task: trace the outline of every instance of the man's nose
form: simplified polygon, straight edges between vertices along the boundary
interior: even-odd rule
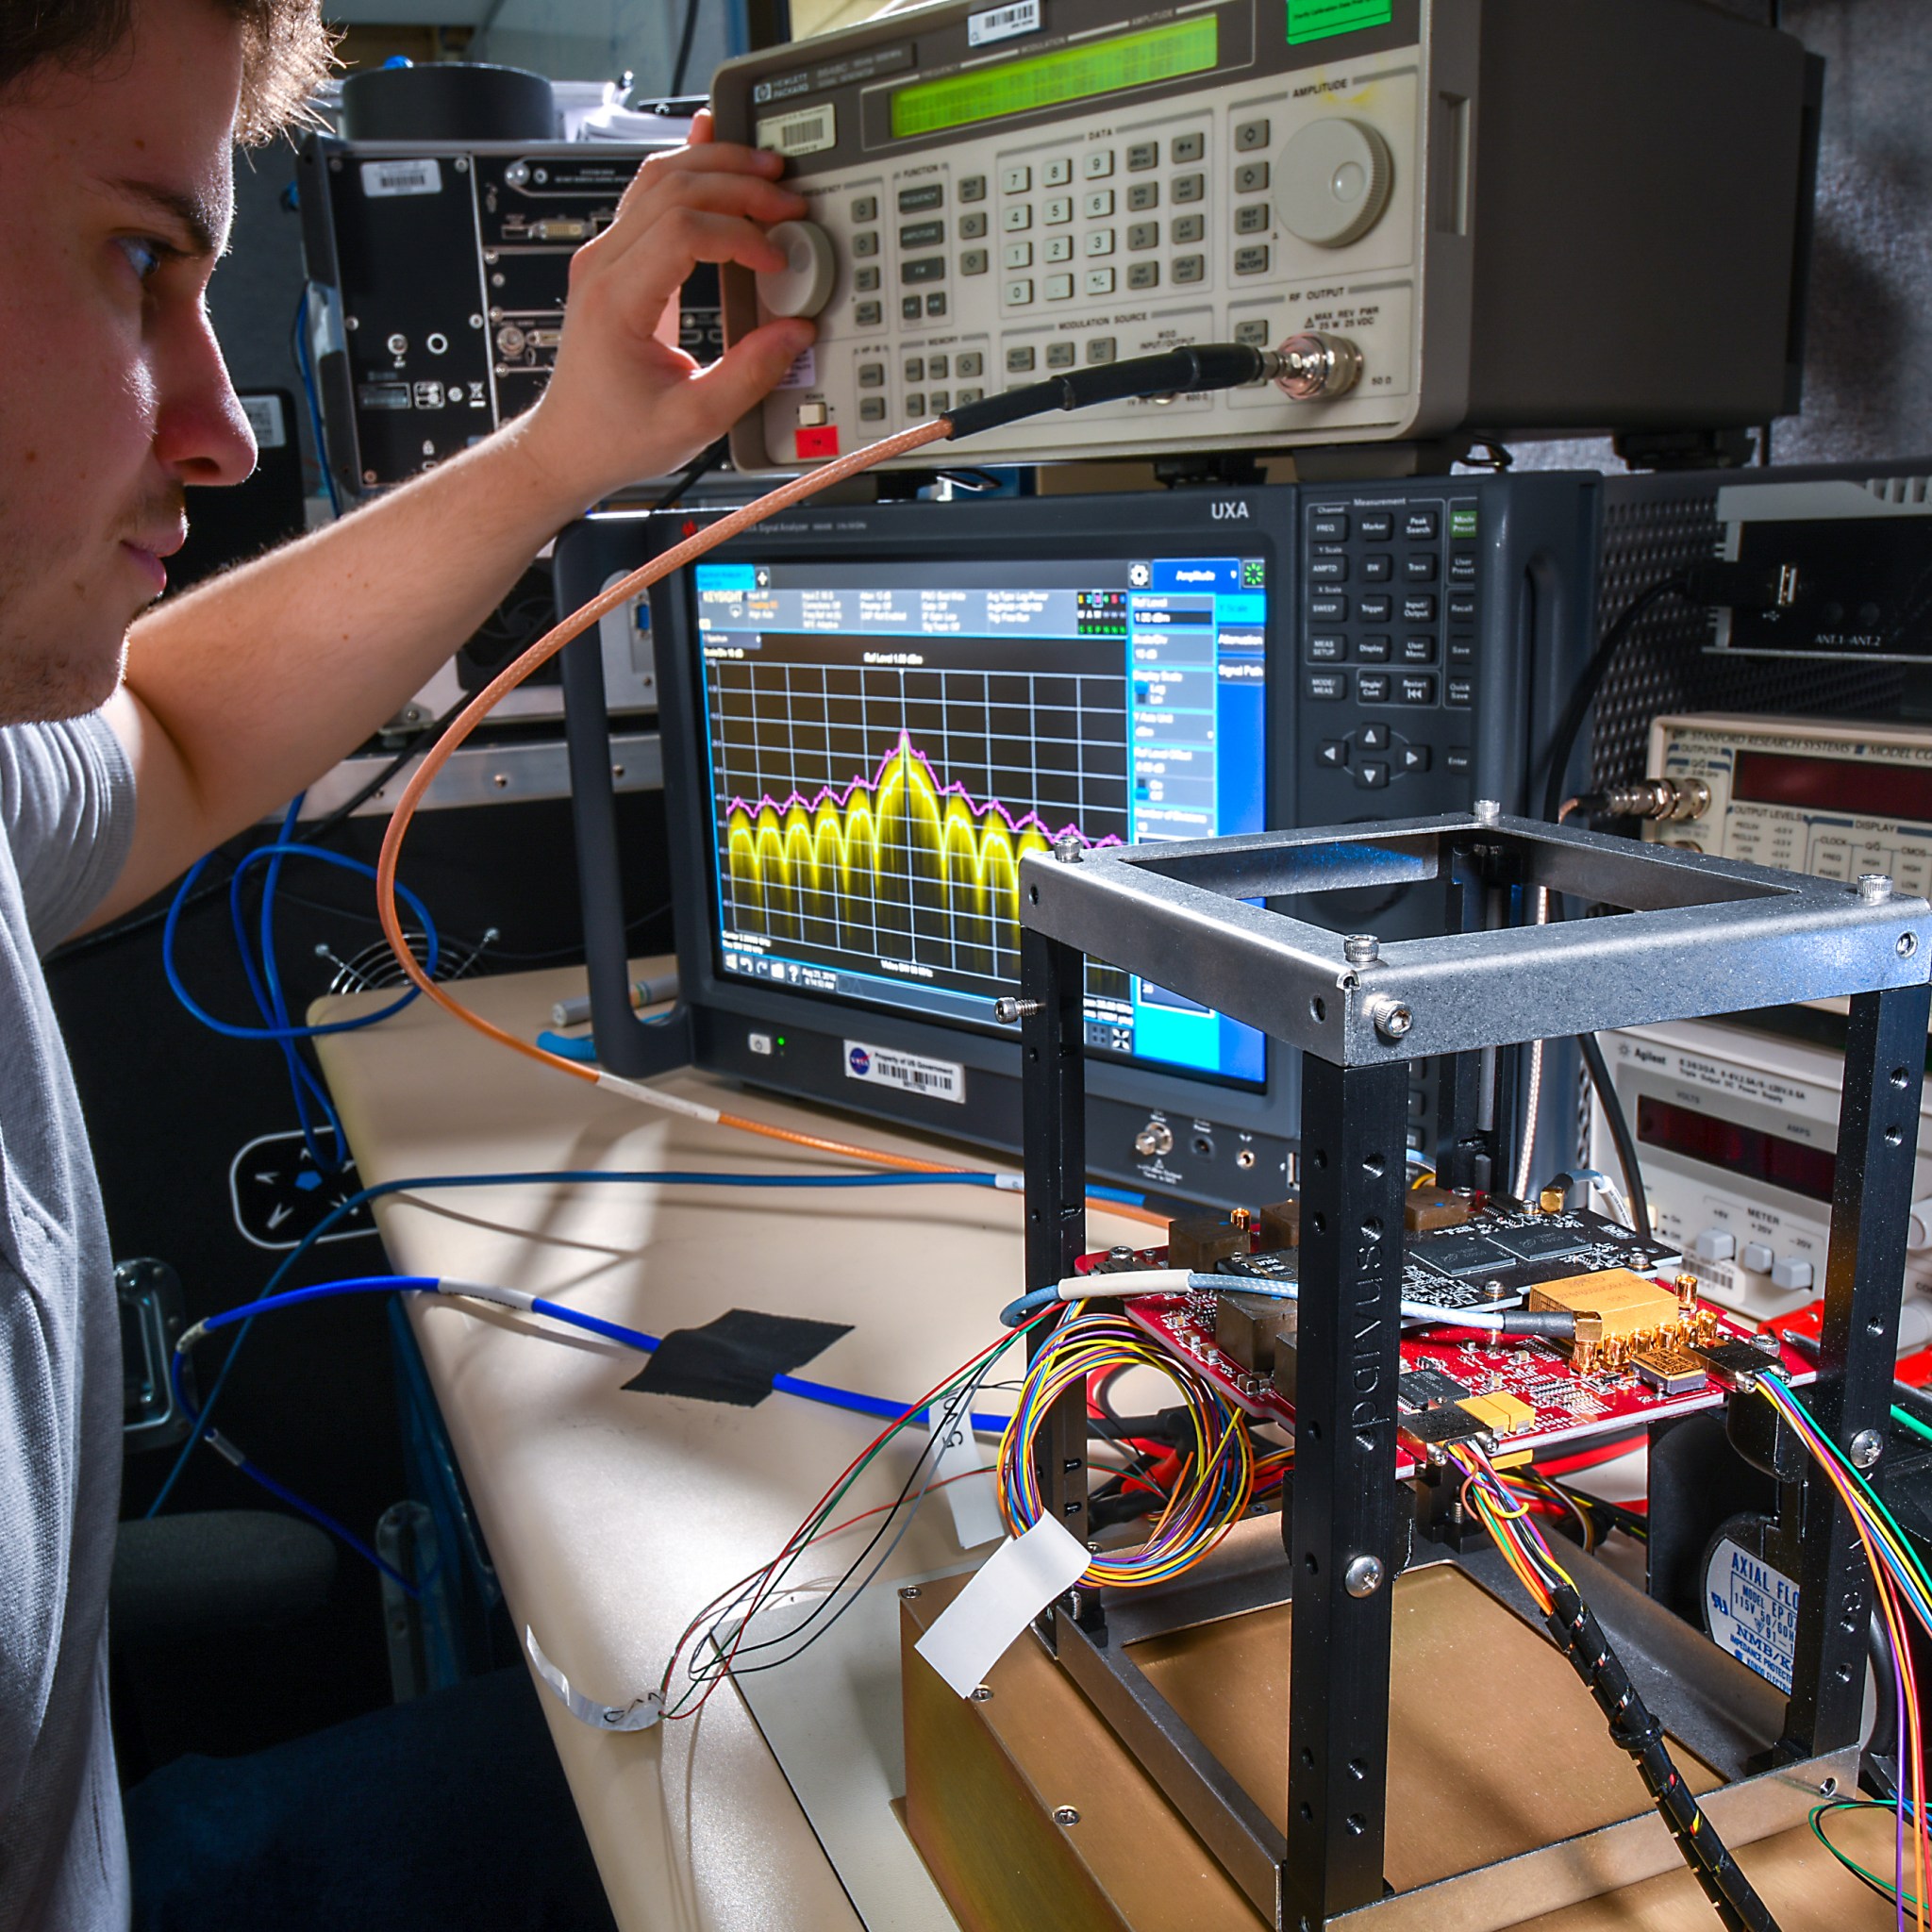
[[[167,332],[160,366],[160,407],[156,440],[156,456],[183,484],[232,485],[253,474],[258,448],[204,309],[198,304],[192,316],[182,318],[177,328]]]

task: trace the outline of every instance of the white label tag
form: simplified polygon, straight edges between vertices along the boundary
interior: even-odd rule
[[[778,390],[785,391],[812,388],[817,386],[815,346],[808,346],[801,352],[777,386]]]
[[[960,1550],[972,1550],[1005,1535],[1005,1525],[990,1481],[985,1479],[986,1466],[979,1442],[972,1428],[970,1407],[963,1406],[949,1417],[935,1408],[931,1423],[938,1435],[934,1482],[943,1482]]]
[[[1706,1574],[1706,1595],[1710,1632],[1716,1643],[1789,1695],[1793,1678],[1799,1591],[1789,1578],[1726,1537],[1713,1550]]]
[[[436,193],[441,190],[441,164],[436,157],[418,157],[361,162],[360,173],[365,196],[373,198]]]
[[[755,145],[793,157],[809,155],[834,147],[837,142],[835,106],[828,101],[809,108],[759,119],[755,123]]]
[[[871,1084],[882,1084],[958,1104],[965,1104],[965,1071],[961,1063],[939,1061],[848,1040],[844,1042],[846,1077]]]
[[[1088,1566],[1090,1553],[1054,1517],[1043,1517],[1022,1536],[1000,1546],[918,1642],[917,1652],[961,1698],[968,1696],[1009,1645],[1045,1606],[1072,1587]]]
[[[1041,0],[1012,0],[1012,3],[968,16],[969,45],[975,47],[1038,31],[1041,24]]]
[[[241,396],[242,408],[258,448],[264,449],[283,447],[288,440],[285,417],[280,397],[273,392]]]

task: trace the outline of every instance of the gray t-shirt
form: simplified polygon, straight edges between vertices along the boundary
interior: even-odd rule
[[[0,1932],[46,1927],[98,1932],[126,1925],[129,1908],[125,1847],[108,1715],[107,1610],[119,1499],[123,1395],[119,1331],[108,1240],[76,1092],[38,958],[83,921],[116,880],[125,858],[135,816],[132,769],[108,725],[97,715],[64,724],[0,728]]]

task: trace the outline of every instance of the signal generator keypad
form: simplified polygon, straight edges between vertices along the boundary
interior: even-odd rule
[[[1113,436],[1140,447],[1247,433],[1385,427],[1406,415],[1414,391],[1416,215],[1412,167],[1418,92],[1414,51],[1374,61],[1375,85],[1352,100],[1346,64],[1313,99],[1297,99],[1282,75],[1269,89],[1224,88],[1116,115],[1108,125],[988,136],[879,168],[817,175],[808,155],[793,158],[792,182],[811,202],[809,220],[830,238],[837,267],[831,295],[816,317],[820,338],[763,409],[768,459],[775,463],[820,461],[891,430],[1059,369],[1109,362],[1198,341],[1233,340],[1266,347],[1310,329],[1341,335],[1360,348],[1364,371],[1355,391],[1338,399],[1298,404],[1274,387],[1112,406],[1081,415],[1083,454]],[[1393,171],[1361,190],[1375,205],[1364,232],[1341,244],[1307,242],[1289,225],[1314,191],[1301,176],[1297,136],[1339,114],[1354,125],[1341,139],[1394,158]],[[1058,422],[1001,431],[1002,443],[1047,454],[1068,445],[1069,426]],[[948,373],[929,374],[934,354]]]

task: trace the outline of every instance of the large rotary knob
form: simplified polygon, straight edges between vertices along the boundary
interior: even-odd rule
[[[1388,204],[1393,177],[1393,162],[1388,143],[1374,127],[1338,115],[1310,122],[1289,140],[1280,158],[1277,206],[1280,218],[1291,232],[1312,245],[1339,249],[1359,239],[1379,220]]]
[[[756,281],[758,297],[769,314],[784,317],[814,317],[824,308],[832,291],[837,268],[832,242],[824,230],[815,223],[801,220],[779,223],[768,231],[768,240],[785,254],[785,266],[777,271],[757,273]]]

